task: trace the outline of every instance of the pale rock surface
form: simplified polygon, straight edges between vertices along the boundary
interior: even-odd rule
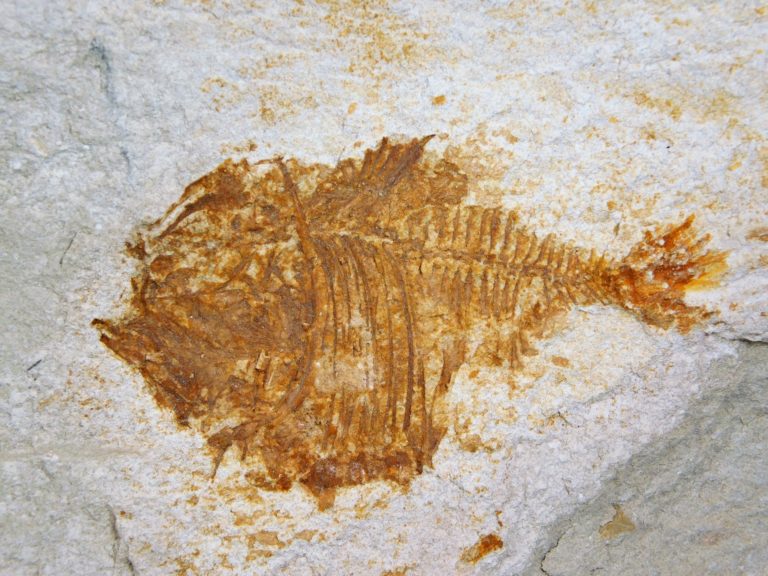
[[[594,2],[569,5],[447,2],[87,2],[26,0],[0,3],[0,490],[0,574],[537,574],[764,574],[767,564],[766,378],[768,326],[768,224],[767,8],[753,3]],[[440,446],[434,465],[405,492],[382,482],[342,491],[331,511],[321,512],[306,492],[246,494],[236,458],[226,459],[214,483],[201,437],[179,426],[155,404],[140,378],[101,346],[90,319],[112,315],[128,288],[133,264],[122,254],[123,243],[138,226],[156,217],[195,179],[232,154],[256,159],[278,154],[326,163],[356,153],[388,134],[429,135],[471,174],[473,202],[516,208],[529,226],[617,256],[626,252],[646,228],[694,214],[715,248],[730,251],[727,274],[717,289],[690,294],[689,302],[717,309],[720,315],[685,336],[652,328],[613,308],[574,309],[563,332],[544,343],[522,373],[461,370],[450,396],[460,421]],[[462,552],[492,532],[504,545],[475,564],[461,561]],[[599,535],[617,504],[636,528],[607,540]],[[467,434],[477,436],[481,450],[467,450]],[[555,368],[552,357],[569,358],[570,368]]]
[[[720,384],[690,404],[682,425],[641,451],[606,484],[601,495],[574,515],[567,517],[552,530],[550,542],[526,575],[650,574],[764,574],[768,565],[768,462],[766,444],[768,437],[768,403],[765,396],[768,350],[765,346],[741,345],[739,357],[714,364],[711,371]],[[624,533],[601,533],[601,528],[615,516],[613,506],[620,506],[635,527]]]

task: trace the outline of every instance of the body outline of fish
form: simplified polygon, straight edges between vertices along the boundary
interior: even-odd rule
[[[193,422],[207,437],[214,454],[214,473],[228,449],[237,447],[243,460],[257,450],[260,463],[246,475],[254,486],[287,490],[297,481],[317,496],[322,508],[330,505],[338,488],[386,479],[405,486],[428,466],[446,430],[441,404],[459,367],[468,361],[520,368],[525,356],[536,352],[532,343],[552,332],[555,321],[574,305],[604,304],[620,306],[649,324],[686,331],[710,313],[684,303],[685,290],[714,283],[724,270],[726,253],[704,250],[709,236],[697,236],[690,216],[680,224],[648,232],[622,260],[612,260],[524,229],[513,211],[463,205],[470,182],[459,167],[443,158],[423,158],[429,136],[394,145],[386,137],[360,160],[346,159],[330,170],[313,167],[302,172],[310,184],[303,191],[294,177],[300,166],[278,157],[254,164],[227,162],[190,186],[157,222],[130,249],[140,262],[128,313],[116,321],[95,320],[105,345],[142,372],[161,404],[171,407],[182,424]],[[216,250],[224,245],[235,257],[218,272]],[[482,331],[481,345],[469,348],[468,333]],[[203,349],[214,369],[193,356]],[[206,232],[213,247],[200,245]]]

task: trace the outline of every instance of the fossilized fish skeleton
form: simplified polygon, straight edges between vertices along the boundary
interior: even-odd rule
[[[686,331],[709,313],[684,302],[685,289],[714,281],[725,268],[725,253],[705,250],[709,237],[695,234],[692,216],[680,224],[650,232],[621,260],[612,260],[526,229],[511,210],[463,205],[470,182],[458,166],[444,159],[424,157],[428,137],[394,145],[386,138],[360,160],[344,159],[334,168],[273,159],[255,164],[228,161],[195,183],[129,249],[139,262],[128,310],[116,321],[95,320],[105,344],[142,374],[160,403],[171,408],[180,423],[193,426],[207,437],[217,467],[224,453],[235,447],[247,465],[249,481],[262,488],[286,489],[298,481],[329,505],[337,488],[381,479],[406,484],[429,464],[447,428],[443,402],[456,371],[466,362],[519,368],[537,340],[548,335],[571,306],[601,303],[622,308],[653,325]]]

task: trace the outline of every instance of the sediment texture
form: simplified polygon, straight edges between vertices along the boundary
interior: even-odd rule
[[[768,338],[768,131],[764,8],[741,3],[470,6],[454,2],[157,2],[114,5],[106,2],[5,2],[0,8],[0,292],[0,574],[559,574],[604,573],[758,574],[765,563],[765,343]]]

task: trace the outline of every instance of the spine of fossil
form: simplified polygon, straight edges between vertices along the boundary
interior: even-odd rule
[[[601,289],[601,282],[611,264],[604,259],[560,242],[551,235],[542,238],[520,225],[514,212],[472,206],[451,208],[435,207],[409,215],[401,249],[416,266],[418,273],[410,275],[418,282],[426,282],[427,296],[437,297],[465,315],[473,313],[503,319],[524,313],[525,306],[519,299],[524,295],[530,305],[533,294],[548,307],[558,303],[584,304],[608,299]]]
[[[520,318],[536,306],[540,317],[545,318],[572,305],[606,304],[620,306],[652,324],[667,327],[675,324],[685,331],[704,314],[701,310],[687,306],[683,298],[687,289],[712,283],[725,268],[723,253],[704,250],[709,236],[696,236],[692,216],[680,224],[650,232],[621,260],[613,260],[597,253],[557,241],[552,234],[542,237],[520,225],[514,212],[472,206],[468,207],[433,207],[411,213],[404,222],[400,248],[417,272],[410,275],[416,283],[426,284],[423,290],[426,297],[437,298],[467,320],[477,315],[505,320]]]

